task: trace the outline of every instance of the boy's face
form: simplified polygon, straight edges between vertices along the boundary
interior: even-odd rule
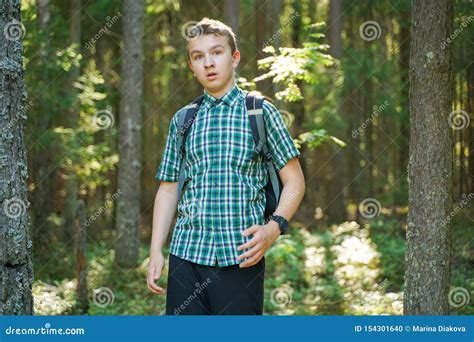
[[[194,73],[196,77],[203,87],[212,94],[219,93],[234,83],[234,69],[237,67],[240,60],[240,53],[237,49],[233,55],[227,37],[213,34],[209,34],[193,38],[188,41],[189,66]]]

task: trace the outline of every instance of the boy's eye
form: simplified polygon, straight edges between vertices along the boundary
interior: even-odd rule
[[[222,52],[223,51],[217,50],[213,52],[216,54],[221,54]]]
[[[198,59],[202,57],[201,55],[195,55],[194,58],[194,60]]]

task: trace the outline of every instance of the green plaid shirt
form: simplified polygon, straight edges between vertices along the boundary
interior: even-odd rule
[[[246,92],[235,86],[219,100],[205,91],[203,100],[187,138],[185,147],[187,161],[185,174],[187,185],[178,204],[178,215],[171,240],[170,253],[176,256],[199,264],[225,266],[238,264],[236,257],[245,251],[238,251],[237,247],[249,240],[252,236],[242,237],[241,232],[255,224],[264,225],[264,210],[266,202],[264,187],[270,179],[262,155],[256,160],[251,159],[254,146],[254,142],[245,104]],[[264,119],[266,126],[269,149],[272,155],[277,172],[292,158],[300,155],[290,135],[278,110],[268,101],[264,101]],[[177,182],[179,177],[179,148],[176,141],[178,125],[176,112],[170,123],[168,137],[156,178],[167,182]]]

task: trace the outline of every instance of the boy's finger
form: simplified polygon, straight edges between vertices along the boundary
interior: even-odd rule
[[[258,229],[258,226],[254,225],[256,226],[253,226],[244,230],[242,233],[243,236],[247,236],[247,235],[255,233]]]
[[[156,285],[157,284],[153,281],[148,280],[148,286],[152,292],[159,294],[160,294],[164,293],[164,289]]]
[[[253,238],[246,243],[242,245],[238,246],[237,250],[243,250],[251,247],[257,243],[255,236],[254,238]]]
[[[238,260],[250,257],[252,256],[259,251],[261,246],[258,244],[251,249],[243,254],[242,254],[237,257],[237,261]]]
[[[240,264],[239,265],[240,268],[243,268],[252,266],[256,264],[260,259],[261,258],[260,253],[257,253],[251,258],[244,262]]]

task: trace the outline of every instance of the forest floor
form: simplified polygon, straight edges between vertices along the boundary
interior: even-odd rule
[[[266,255],[265,292],[264,315],[399,315],[403,313],[404,264],[406,220],[382,212],[380,216],[363,223],[350,222],[309,230],[295,223],[290,227],[291,234],[279,238]],[[55,245],[57,254],[52,261],[43,264],[35,262],[35,280],[33,288],[35,315],[66,315],[70,314],[109,315],[164,315],[165,297],[153,294],[146,287],[146,276],[148,257],[148,247],[140,248],[140,267],[126,271],[113,266],[114,252],[110,243],[90,240],[87,255],[88,265],[89,307],[86,312],[79,308],[75,299],[75,289],[74,260],[70,246]],[[452,223],[453,251],[451,276],[450,315],[474,315],[474,279],[474,230],[472,226],[474,214],[474,205],[470,204],[457,214]],[[167,262],[158,285],[166,287],[168,267]]]

